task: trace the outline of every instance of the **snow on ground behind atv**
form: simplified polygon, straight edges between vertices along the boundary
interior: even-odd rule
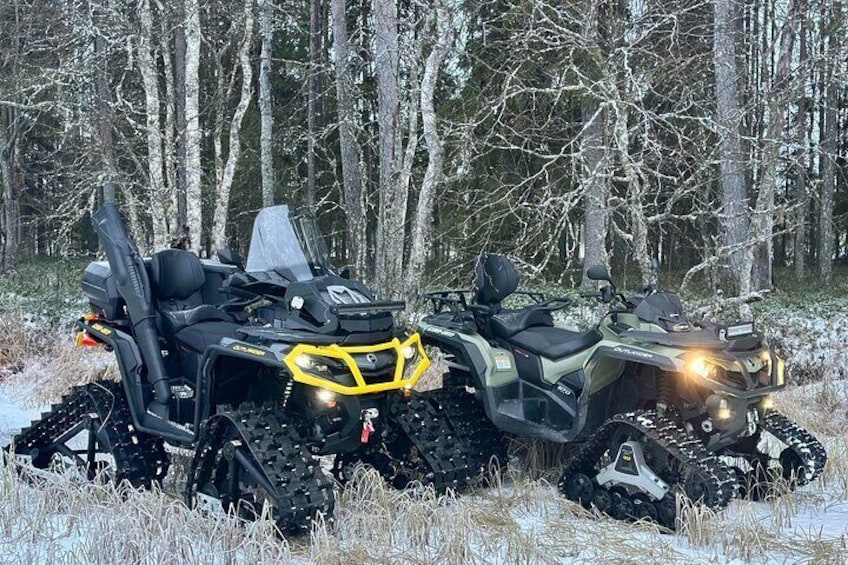
[[[830,460],[822,480],[770,503],[737,501],[718,516],[692,512],[684,531],[675,535],[660,534],[652,525],[632,525],[596,517],[559,496],[551,485],[535,477],[556,475],[556,468],[537,461],[556,459],[535,446],[519,446],[524,463],[533,460],[532,468],[504,480],[504,484],[453,499],[402,493],[386,488],[373,474],[365,474],[355,487],[340,493],[334,526],[320,526],[306,539],[278,540],[267,523],[239,524],[227,517],[209,517],[190,510],[166,494],[133,492],[120,496],[109,487],[78,484],[72,477],[48,476],[36,487],[26,484],[0,465],[0,563],[117,563],[134,562],[179,563],[303,561],[328,563],[409,561],[420,563],[469,562],[568,562],[583,563],[621,561],[696,563],[713,561],[845,563],[848,554],[848,382],[840,380],[847,324],[841,307],[821,311],[817,317],[801,316],[812,310],[770,307],[772,332],[800,381],[817,377],[817,382],[792,387],[778,397],[779,409],[815,433],[826,443]],[[35,350],[0,386],[0,443],[38,414],[38,406],[55,399],[69,385],[114,374],[103,354],[84,352],[61,342],[52,348]]]

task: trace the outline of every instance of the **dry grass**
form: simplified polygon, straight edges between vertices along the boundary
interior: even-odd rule
[[[44,480],[36,487],[26,484],[6,467],[0,467],[0,563],[249,563],[253,562],[382,563],[633,563],[715,563],[734,559],[756,563],[780,562],[845,563],[848,558],[848,538],[844,518],[841,528],[827,524],[848,512],[848,440],[844,433],[848,420],[848,395],[844,381],[828,380],[811,387],[790,389],[778,397],[779,409],[824,439],[831,458],[819,482],[767,502],[737,501],[719,515],[690,507],[681,507],[682,529],[675,535],[663,534],[652,524],[626,524],[593,514],[557,495],[555,484],[564,455],[564,449],[541,442],[518,440],[511,442],[512,465],[506,477],[498,477],[491,487],[460,496],[436,497],[430,490],[398,492],[386,486],[373,471],[362,469],[351,486],[339,492],[335,524],[318,524],[309,537],[280,540],[267,520],[248,524],[223,516],[212,516],[188,509],[172,495],[181,490],[179,465],[175,465],[165,493],[117,492],[109,485],[83,484],[71,477],[56,475]],[[12,378],[34,383],[33,403],[54,399],[72,385],[116,374],[112,354],[60,344],[51,346],[46,354],[24,357],[21,370]],[[437,359],[425,382],[435,382],[442,371]]]

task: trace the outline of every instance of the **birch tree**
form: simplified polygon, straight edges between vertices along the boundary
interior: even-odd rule
[[[737,0],[715,0],[714,5],[714,59],[716,106],[716,124],[718,128],[720,161],[719,172],[719,182],[722,198],[721,218],[726,251],[729,256],[729,265],[740,295],[748,294],[751,289],[751,276],[752,254],[749,246],[748,199],[744,167],[744,158],[740,128],[741,110],[738,87],[735,22],[738,6]]]
[[[347,240],[347,256],[352,262],[357,276],[366,276],[367,239],[366,234],[367,223],[362,178],[361,149],[356,136],[356,110],[354,104],[350,63],[351,57],[344,0],[331,0],[333,28],[333,41],[335,57],[335,71],[339,137]]]
[[[818,268],[821,284],[826,287],[832,285],[834,244],[833,213],[835,192],[837,180],[836,160],[839,148],[839,132],[838,128],[839,110],[839,80],[841,67],[840,60],[843,55],[841,50],[843,11],[841,0],[833,0],[830,7],[831,11],[826,34],[828,56],[825,100],[824,125],[822,139],[822,170],[819,224],[819,261]]]
[[[372,0],[374,28],[374,63],[377,85],[379,148],[379,205],[376,244],[376,287],[388,297],[398,297],[402,292],[403,263],[404,259],[404,240],[408,192],[402,189],[398,180],[401,156],[399,134],[399,117],[398,69],[399,60],[397,6],[394,0]]]
[[[259,82],[259,104],[261,133],[260,138],[260,156],[262,187],[262,206],[270,206],[274,204],[275,183],[275,175],[273,153],[273,105],[271,87],[271,63],[273,47],[273,6],[270,0],[258,0],[260,12],[260,28],[261,44]]]
[[[183,135],[185,147],[185,161],[186,223],[190,239],[190,248],[199,255],[202,248],[202,227],[203,223],[201,182],[202,178],[201,157],[200,102],[200,82],[199,71],[200,63],[201,29],[199,0],[184,0],[185,24],[185,115],[185,130]]]
[[[762,172],[759,192],[752,224],[752,234],[756,242],[753,282],[755,289],[769,289],[772,285],[772,265],[773,259],[772,244],[779,151],[786,120],[786,107],[789,101],[789,94],[795,91],[790,80],[790,67],[794,43],[801,14],[805,8],[805,0],[790,0],[787,17],[780,34],[779,49],[776,71],[768,102],[768,118],[765,143],[762,160]]]
[[[226,233],[231,187],[241,151],[241,129],[244,116],[250,104],[252,93],[253,70],[250,54],[254,31],[253,0],[244,0],[243,27],[243,38],[239,48],[238,57],[242,79],[240,98],[229,125],[229,142],[226,163],[222,170],[216,171],[216,204],[213,216],[212,241],[214,249],[220,249],[227,246]]]
[[[412,239],[408,271],[406,278],[408,289],[407,294],[420,288],[423,273],[431,248],[434,196],[444,180],[444,147],[438,131],[437,117],[434,102],[435,91],[441,67],[453,40],[453,22],[445,0],[437,0],[433,14],[435,22],[435,41],[426,61],[420,91],[420,104],[423,132],[428,154],[428,161],[418,198],[412,232]]]
[[[145,97],[148,175],[148,185],[150,210],[153,221],[153,242],[156,249],[163,249],[168,242],[168,223],[166,205],[170,200],[165,190],[162,133],[160,118],[159,80],[155,60],[155,52],[152,46],[153,22],[150,0],[140,0],[138,8],[140,27],[138,57],[140,70]]]

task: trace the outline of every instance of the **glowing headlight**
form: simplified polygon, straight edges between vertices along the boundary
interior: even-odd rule
[[[687,370],[691,373],[693,373],[703,378],[715,379],[719,377],[721,372],[723,369],[717,365],[712,363],[701,357],[696,357],[687,364]]]
[[[319,363],[309,355],[305,354],[301,354],[295,358],[295,364],[302,369],[306,371],[326,372],[328,369],[326,365]]]
[[[329,404],[334,400],[335,396],[333,392],[329,390],[325,389],[319,389],[316,394],[319,401]]]
[[[773,408],[774,406],[774,402],[773,398],[766,396],[762,401],[761,406],[763,410],[769,410]]]
[[[408,346],[403,347],[401,351],[403,356],[406,360],[412,360],[416,356],[418,352],[415,346],[411,345],[406,345]]]

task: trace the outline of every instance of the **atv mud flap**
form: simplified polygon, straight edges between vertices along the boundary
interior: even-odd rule
[[[216,497],[227,510],[232,510],[242,517],[253,518],[261,514],[264,505],[269,504],[277,527],[285,534],[296,534],[308,531],[313,521],[320,516],[329,521],[333,519],[334,497],[332,482],[322,471],[318,462],[311,454],[293,426],[274,404],[258,407],[246,403],[237,410],[222,409],[207,421],[190,467],[185,496],[187,504],[194,505],[198,498]]]

